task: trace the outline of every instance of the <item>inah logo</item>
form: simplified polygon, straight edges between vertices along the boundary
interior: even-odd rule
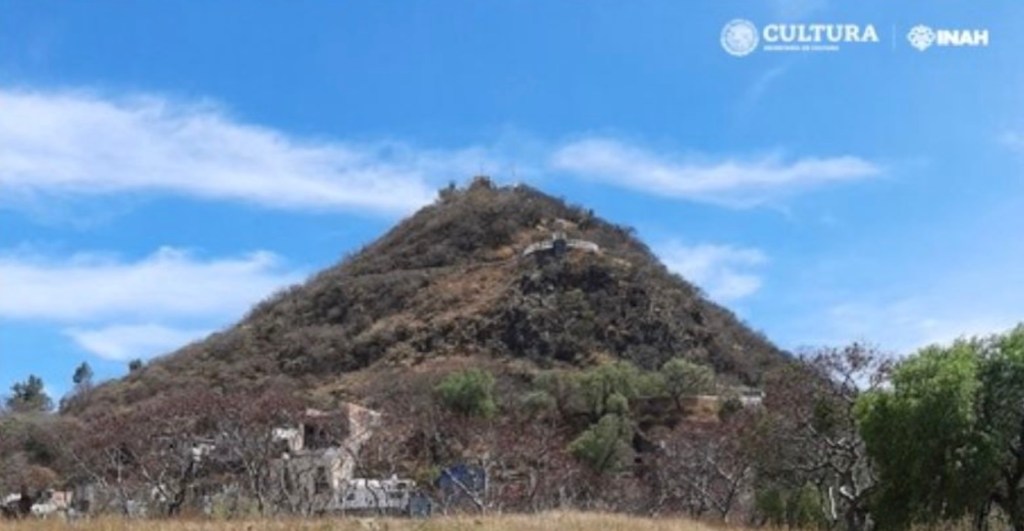
[[[735,19],[728,22],[724,27],[721,34],[721,43],[726,52],[734,56],[740,57],[748,55],[756,49],[759,41],[758,31],[756,27],[752,22],[742,19]]]
[[[987,29],[934,29],[925,25],[915,25],[907,34],[908,43],[919,51],[923,52],[933,45],[941,47],[961,47],[965,46],[978,47],[989,46],[989,33]]]
[[[936,37],[934,32],[930,27],[923,25],[918,25],[911,28],[907,35],[907,39],[912,46],[922,52],[931,46],[934,42]]]

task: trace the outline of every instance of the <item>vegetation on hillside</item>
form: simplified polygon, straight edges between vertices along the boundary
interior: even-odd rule
[[[726,410],[720,398],[710,410],[699,393],[711,389],[722,398],[729,384],[704,381],[707,367],[671,360],[654,371],[621,360],[583,369],[541,369],[527,364],[477,358],[462,366],[435,359],[433,370],[417,372],[396,388],[386,376],[405,367],[384,368],[364,380],[362,390],[373,389],[390,428],[376,433],[357,465],[360,476],[378,477],[394,473],[415,478],[429,491],[441,467],[470,462],[488,471],[490,487],[478,505],[447,510],[536,512],[568,507],[648,514],[685,514],[691,517],[795,528],[894,529],[939,525],[1022,529],[1020,507],[1024,415],[1020,407],[1024,390],[1024,325],[1004,334],[927,348],[897,363],[862,345],[816,351],[765,376],[763,406]],[[61,486],[87,479],[115,487],[106,508],[118,513],[132,494],[161,489],[164,514],[195,511],[194,493],[216,491],[218,485],[237,485],[236,499],[217,513],[225,516],[315,514],[314,505],[291,505],[277,495],[267,466],[274,454],[267,435],[273,426],[293,424],[306,403],[296,399],[295,388],[251,395],[195,388],[85,421],[31,410],[0,414],[0,488]],[[188,453],[168,452],[168,448],[187,448],[195,439],[213,440],[232,466],[195,470]]]
[[[436,500],[442,512],[543,512],[566,508],[652,515],[679,515],[759,526],[856,530],[948,525],[1024,529],[1024,324],[1003,334],[928,347],[900,361],[859,343],[790,357],[661,266],[631,232],[526,187],[498,188],[480,179],[463,191],[454,187],[376,242],[327,271],[264,302],[237,325],[161,359],[137,364],[120,380],[94,386],[90,367],[80,365],[56,416],[42,381],[33,376],[15,385],[0,412],[0,493],[93,483],[105,486],[104,510],[130,514],[133,500],[148,497],[165,516],[195,513],[204,499],[223,517],[316,515],[325,508],[274,477],[272,461],[280,456],[272,429],[296,424],[307,406],[330,410],[350,400],[381,413],[381,422],[355,463],[358,477],[411,477]],[[437,491],[442,469],[467,464],[487,471],[487,490],[460,502]],[[526,245],[563,231],[600,245],[602,251],[521,256]],[[326,419],[318,428],[340,440],[344,427]],[[201,467],[195,452],[219,452]]]
[[[785,361],[786,355],[738,321],[729,311],[705,299],[695,287],[666,270],[630,230],[605,222],[586,209],[574,207],[526,186],[500,188],[481,178],[465,189],[451,188],[442,191],[436,203],[418,211],[375,242],[338,264],[256,306],[239,324],[163,358],[135,368],[125,378],[97,386],[86,399],[68,405],[66,411],[81,416],[109,409],[134,405],[181,386],[200,382],[218,390],[261,389],[287,382],[306,388],[379,363],[416,363],[439,356],[482,355],[496,359],[523,358],[543,367],[562,365],[584,367],[608,358],[627,360],[640,367],[654,370],[675,356],[710,366],[720,377],[755,385],[766,370]],[[572,253],[564,259],[520,255],[525,247],[558,231],[599,244],[602,253]]]

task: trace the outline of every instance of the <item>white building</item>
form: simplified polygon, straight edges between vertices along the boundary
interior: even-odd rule
[[[353,479],[353,475],[361,448],[369,440],[380,421],[380,413],[352,404],[345,404],[338,412],[325,412],[311,409],[306,412],[307,421],[296,427],[284,427],[273,430],[273,438],[282,443],[282,456],[273,463],[275,482],[295,506],[315,506],[315,511],[348,511],[407,512],[415,487],[415,482],[394,477],[387,479]],[[339,417],[346,428],[344,437],[337,437],[323,427],[335,421],[331,417]]]
[[[370,511],[382,513],[407,513],[412,499],[415,493],[416,484],[413,480],[401,479],[394,476],[388,479],[352,479],[347,481],[339,497],[336,508],[342,511]]]

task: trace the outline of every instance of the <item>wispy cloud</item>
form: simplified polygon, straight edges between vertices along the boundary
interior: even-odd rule
[[[773,84],[789,70],[788,64],[771,68],[759,74],[754,80],[743,94],[737,105],[737,112],[744,113],[748,112],[756,106],[768,91]]]
[[[654,195],[703,201],[735,207],[749,207],[810,187],[827,183],[861,180],[878,175],[883,170],[874,163],[855,156],[786,158],[777,154],[746,158],[714,158],[705,156],[658,153],[611,138],[596,137],[584,139],[564,145],[552,155],[551,166],[561,171]]]
[[[39,194],[94,196],[128,192],[170,193],[205,199],[241,201],[279,209],[325,209],[404,213],[431,200],[436,184],[476,172],[480,167],[496,167],[484,149],[472,147],[452,151],[419,149],[397,142],[361,143],[304,139],[277,130],[236,120],[215,105],[182,103],[154,95],[112,98],[79,91],[48,92],[0,89],[0,193],[33,197]]]
[[[82,347],[98,355],[114,359],[149,356],[180,345],[240,317],[249,307],[276,290],[299,281],[303,273],[285,268],[277,256],[262,251],[239,257],[200,259],[185,251],[167,247],[139,260],[128,261],[97,254],[79,254],[63,259],[43,258],[21,254],[0,255],[0,277],[4,281],[3,295],[0,299],[0,318],[50,322],[62,327]]]
[[[844,343],[854,341],[868,341],[903,354],[931,344],[947,344],[960,337],[983,336],[1007,330],[1024,318],[1021,314],[1013,312],[1010,308],[986,307],[966,301],[961,304],[938,304],[924,296],[878,301],[856,301],[838,304],[821,313],[824,318],[819,324],[820,330],[829,336],[823,340],[828,343]]]
[[[855,261],[848,266],[821,268],[809,260],[804,261],[803,274],[814,279],[816,283],[779,292],[774,304],[791,317],[779,320],[773,336],[789,348],[810,345],[847,343],[853,341],[874,343],[891,352],[905,354],[934,343],[946,344],[959,337],[991,334],[1005,331],[1024,321],[1024,270],[1018,267],[1022,254],[1017,248],[992,249],[966,261],[951,257],[937,270],[918,267],[899,273],[879,269],[870,271],[872,261]],[[853,288],[848,283],[849,278],[863,278],[865,267],[877,283],[863,282]],[[967,250],[957,249],[954,254],[968,254]]]
[[[680,275],[685,279],[699,286],[713,299],[719,302],[728,302],[747,297],[759,290],[762,284],[761,275],[755,270],[767,262],[767,258],[763,252],[757,249],[714,244],[702,244],[689,246],[673,240],[657,248],[656,253],[668,269]]]
[[[140,325],[115,325],[92,329],[72,328],[65,331],[80,347],[105,359],[117,361],[126,361],[137,358],[145,359],[171,351],[185,344],[209,334],[210,330],[181,329],[155,324],[142,324]]]
[[[337,210],[382,213],[406,213],[432,200],[436,188],[447,181],[463,179],[484,169],[516,167],[529,177],[552,171],[600,180],[646,193],[733,206],[750,206],[818,184],[867,178],[880,172],[878,165],[854,156],[786,158],[780,155],[711,157],[654,151],[613,138],[592,137],[562,144],[531,142],[530,150],[500,142],[449,149],[428,149],[397,141],[358,142],[301,138],[282,131],[234,119],[220,107],[209,103],[184,103],[160,96],[109,97],[81,91],[0,90],[0,201],[33,210],[58,198],[128,197],[132,194],[171,194],[206,200],[239,201],[270,208],[296,210]],[[750,90],[755,100],[784,69],[769,70]]]
[[[141,260],[128,262],[96,254],[77,254],[65,260],[54,260],[18,255],[0,256],[0,277],[4,280],[3,295],[0,299],[0,317],[50,320],[63,322],[101,319],[120,316],[153,317],[212,317],[241,313],[255,300],[284,285],[298,281],[301,277],[297,272],[284,270],[275,254],[262,251],[239,257],[208,260],[199,259],[182,250],[166,247]]]

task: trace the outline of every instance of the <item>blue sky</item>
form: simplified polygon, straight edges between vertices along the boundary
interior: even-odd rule
[[[251,304],[358,249],[431,198],[436,188],[484,172],[505,183],[522,181],[590,207],[612,221],[631,225],[667,263],[785,348],[866,340],[899,354],[934,341],[1006,329],[1024,317],[1024,84],[1024,6],[1014,2],[862,1],[807,0],[440,2],[72,2],[0,1],[0,390],[34,372],[57,397],[68,389],[74,366],[87,360],[101,379],[123,374],[128,359],[162,354],[239,319]],[[743,58],[724,53],[719,40],[724,23],[736,17],[760,24],[809,22],[875,24],[881,42],[849,45],[835,52],[755,52]],[[990,30],[989,47],[912,49],[903,37],[912,25]]]

